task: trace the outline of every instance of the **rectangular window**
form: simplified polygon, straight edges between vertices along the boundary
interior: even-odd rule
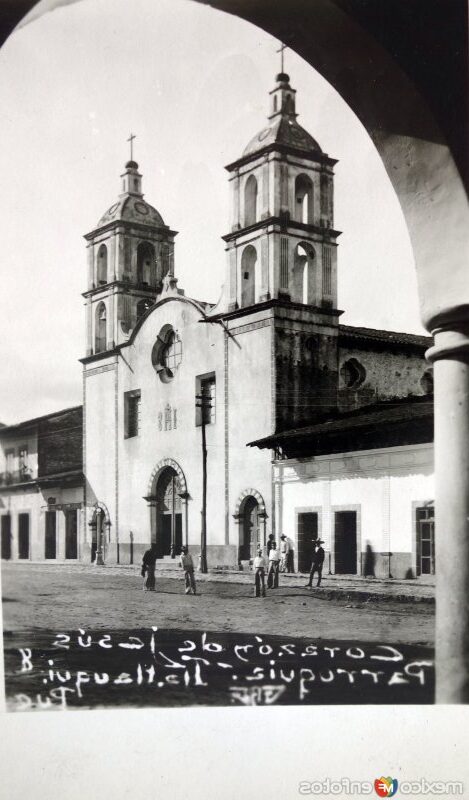
[[[134,437],[139,435],[140,427],[140,414],[141,394],[140,390],[125,393],[124,398],[124,417],[125,437],[128,438]]]
[[[6,472],[7,482],[11,482],[13,477],[14,465],[14,460],[15,454],[13,449],[10,449],[5,452],[5,468]]]
[[[435,574],[435,535],[434,506],[424,506],[416,509],[417,545],[417,576],[426,574],[431,575]]]
[[[65,511],[65,559],[77,559],[78,555],[78,511],[73,509]]]
[[[55,559],[57,556],[56,529],[56,511],[45,511],[45,559]]]
[[[30,551],[30,532],[29,528],[30,524],[30,518],[28,513],[20,513],[18,516],[18,559],[29,559]]]
[[[331,295],[332,291],[332,265],[331,248],[326,245],[323,248],[323,295]]]
[[[25,445],[19,449],[19,462],[18,469],[19,467],[20,481],[25,475],[28,471],[28,447]]]
[[[196,426],[201,426],[202,422],[207,425],[215,423],[216,419],[216,382],[215,373],[211,373],[196,377]]]
[[[280,288],[287,289],[289,284],[288,265],[288,247],[289,245],[287,237],[281,237],[280,244]]]

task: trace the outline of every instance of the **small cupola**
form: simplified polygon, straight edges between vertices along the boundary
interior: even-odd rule
[[[276,75],[276,87],[270,92],[271,100],[271,112],[269,116],[270,120],[280,117],[295,120],[297,116],[295,109],[295,100],[296,90],[292,89],[289,82],[289,75],[283,72]]]
[[[125,172],[121,175],[122,185],[122,194],[134,195],[136,196],[143,197],[142,188],[142,176],[138,171],[138,163],[133,160],[129,160],[125,166]]]

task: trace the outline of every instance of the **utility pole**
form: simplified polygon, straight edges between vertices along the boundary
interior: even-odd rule
[[[207,574],[207,528],[206,511],[207,489],[207,458],[206,435],[206,429],[207,415],[212,407],[209,396],[202,387],[202,393],[196,396],[196,407],[201,409],[202,456],[202,501],[201,524],[201,544],[200,571]]]

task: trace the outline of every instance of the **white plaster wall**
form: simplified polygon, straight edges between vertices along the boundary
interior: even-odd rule
[[[432,461],[433,449],[431,445],[414,446],[341,454],[296,462],[290,461],[276,466],[276,479],[280,481],[278,506],[279,524],[283,531],[296,542],[297,538],[296,521],[296,511],[311,508],[322,511],[321,529],[327,550],[332,543],[334,506],[360,507],[362,551],[369,542],[374,551],[412,553],[415,534],[414,504],[422,504],[434,499],[434,482]],[[317,478],[310,477],[316,470]],[[343,472],[343,477],[337,473],[339,469]]]
[[[84,411],[85,433],[85,456],[84,469],[86,481],[86,502],[89,507],[98,502],[104,503],[107,507],[115,530],[115,463],[116,431],[115,408],[115,369],[112,362],[100,361],[93,364],[90,368],[102,367],[112,367],[107,371],[92,374],[85,378],[85,406]]]
[[[216,372],[216,421],[206,427],[208,488],[207,499],[207,541],[208,545],[224,543],[224,495],[223,444],[224,421],[223,384],[223,332],[219,325],[200,322],[203,316],[200,310],[176,296],[157,305],[145,321],[131,345],[123,351],[124,358],[119,361],[119,433],[119,542],[128,543],[132,530],[135,542],[150,542],[150,508],[144,498],[148,493],[151,476],[158,463],[167,457],[176,461],[184,472],[190,497],[188,503],[188,544],[200,544],[202,489],[201,428],[195,425],[196,376]],[[173,380],[166,384],[161,381],[151,362],[152,348],[161,329],[166,324],[172,325],[182,340],[182,360]],[[141,390],[140,431],[138,437],[124,438],[124,392],[135,389]],[[177,411],[177,429],[164,430],[164,412],[167,404]],[[163,413],[163,430],[158,430],[158,412]]]
[[[415,518],[412,504],[417,503],[421,505],[434,500],[434,476],[432,471],[428,470],[427,474],[417,473],[405,475],[390,475],[390,550],[407,552],[412,550],[412,542],[415,535]]]
[[[229,499],[230,543],[238,544],[238,527],[232,518],[240,495],[247,489],[255,489],[263,496],[268,516],[267,525],[267,536],[271,529],[272,519],[272,502],[271,455],[269,451],[246,447],[247,443],[272,432],[271,347],[272,326],[266,326],[234,334],[236,341],[229,340]],[[247,323],[241,318],[235,321],[240,326]]]
[[[11,559],[18,560],[18,514],[23,513],[29,513],[30,519],[30,560],[38,560],[44,557],[44,550],[43,535],[41,538],[40,515],[41,496],[32,486],[30,491],[13,492],[8,496],[0,496],[0,515],[9,513],[11,517],[11,532],[12,536]]]

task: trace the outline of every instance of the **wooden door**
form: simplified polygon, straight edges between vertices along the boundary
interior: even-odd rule
[[[341,511],[335,513],[335,574],[357,574],[357,515],[355,511]]]
[[[29,531],[30,518],[28,513],[21,513],[18,517],[18,559],[29,559],[30,551],[30,529]]]
[[[297,518],[297,531],[298,553],[298,572],[308,573],[310,571],[314,552],[314,542],[318,537],[318,512],[299,512]]]
[[[1,558],[5,560],[11,559],[11,518],[10,514],[6,514],[1,516]]]
[[[45,559],[56,559],[56,511],[46,511],[45,520]]]

